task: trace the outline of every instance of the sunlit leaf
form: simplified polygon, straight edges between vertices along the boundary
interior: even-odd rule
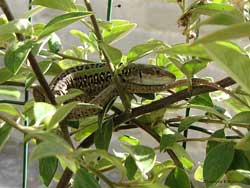
[[[222,29],[215,31],[197,39],[194,43],[195,44],[201,44],[210,43],[216,41],[230,40],[245,37],[249,37],[250,33],[250,23],[248,22],[244,22],[242,23],[234,24]]]
[[[9,114],[12,115],[16,116],[20,114],[19,113],[15,107],[10,104],[4,103],[0,103],[0,112],[4,112]]]
[[[1,125],[0,128],[0,152],[4,146],[4,145],[8,139],[12,129],[12,127],[6,123],[5,123]]]
[[[48,0],[33,0],[32,3],[34,5],[39,5],[50,8],[55,9],[57,9],[67,11],[75,10],[76,8],[73,0],[62,0],[58,1],[52,0],[54,1]]]
[[[101,45],[104,50],[111,61],[114,65],[117,65],[121,63],[122,53],[119,49],[113,47],[105,43],[101,43]]]
[[[41,102],[36,102],[34,105],[34,114],[37,126],[38,125],[44,120],[44,119],[49,117],[50,119],[52,116],[56,111],[56,108],[52,105],[47,103]]]
[[[119,140],[125,143],[133,145],[139,145],[140,143],[140,141],[134,137],[133,136],[125,135],[120,135],[119,138]]]
[[[176,143],[172,144],[174,145],[168,147],[168,149],[174,150],[173,151],[176,155],[184,167],[188,169],[192,169],[193,165],[193,162],[191,158],[187,152],[183,147]]]
[[[9,37],[13,37],[13,36],[9,34],[18,33],[24,33],[30,31],[31,27],[31,23],[27,20],[29,19],[19,19],[12,21],[2,25],[0,25],[0,41],[9,39]]]
[[[210,59],[210,58],[206,51],[201,45],[197,45],[183,44],[177,44],[170,47],[162,47],[162,48],[157,50],[158,53],[164,53],[170,55],[181,55],[192,56],[199,57],[203,58]]]
[[[102,34],[103,36],[104,42],[108,43],[106,44],[112,43],[121,39],[122,38],[124,38],[130,31],[136,27],[136,24],[132,23],[127,22],[129,21],[123,20],[112,20],[112,27],[110,29],[106,30],[104,30]]]
[[[60,38],[54,33],[52,33],[50,38],[48,42],[49,50],[54,53],[58,53],[61,49],[62,48],[62,44]]]
[[[136,60],[141,58],[162,48],[163,47],[165,47],[165,45],[162,41],[156,40],[151,40],[147,42],[146,43],[137,45],[130,49],[127,56],[127,62],[131,62],[136,61]]]
[[[206,49],[208,53],[215,61],[217,63],[223,68],[225,72],[237,82],[243,88],[248,92],[250,93],[250,80],[247,76],[250,70],[250,65],[249,67],[250,59],[245,55],[244,55],[240,48],[236,45],[232,43],[226,42],[217,42],[215,43],[203,44],[204,48]]]
[[[72,110],[73,109],[77,106],[78,102],[70,102],[72,103],[68,103],[58,108],[56,112],[54,114],[49,123],[48,128],[52,128],[54,126],[59,122],[63,120],[63,119],[67,117],[67,116]]]
[[[42,32],[41,32],[39,37],[42,38],[52,33],[69,25],[86,17],[91,15],[91,13],[89,12],[70,12],[56,17],[51,20],[44,28]]]
[[[0,96],[4,96],[13,97],[17,99],[19,99],[21,95],[21,92],[15,87],[0,86]]]
[[[150,171],[153,167],[156,159],[156,157],[155,153],[153,149],[146,146],[139,145],[133,146],[123,145],[124,149],[132,156],[135,161],[136,164],[138,168],[142,173],[146,173]]]
[[[7,68],[13,73],[16,74],[19,70],[27,58],[33,44],[31,43],[33,42],[21,43],[22,42],[14,44],[8,51],[7,51],[5,56],[4,57],[4,63]]]

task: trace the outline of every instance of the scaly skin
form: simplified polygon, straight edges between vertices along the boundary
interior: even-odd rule
[[[106,64],[86,64],[84,65],[76,66],[68,69],[64,71],[52,80],[50,84],[50,88],[55,96],[62,96],[68,93],[69,89],[73,89],[73,88],[82,90],[84,94],[74,99],[75,100],[87,103],[91,103],[102,107],[106,105],[112,98],[118,95],[113,83],[113,78],[111,72]],[[151,65],[139,64],[129,64],[118,73],[121,81],[122,87],[126,89],[125,93],[126,92],[131,93],[145,93],[160,92],[165,90],[167,85],[175,83],[175,76],[171,73],[162,68],[155,66]],[[88,109],[77,107],[68,115],[67,120],[75,120],[83,118],[87,116],[95,115],[98,111],[98,109],[92,108],[93,109]],[[40,87],[35,87],[33,91],[33,96],[36,101],[47,101],[43,91]]]

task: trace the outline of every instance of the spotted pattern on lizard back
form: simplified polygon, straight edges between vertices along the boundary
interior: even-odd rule
[[[105,95],[97,95],[104,91],[109,85],[113,84],[113,77],[111,73],[107,64],[96,63],[98,64],[86,64],[73,67],[66,70],[54,78],[50,83],[50,87],[55,97],[64,95],[68,93],[69,89],[75,88],[82,90],[84,94],[77,97],[73,100],[84,102],[92,102],[97,105],[105,106],[112,97],[117,96],[117,92],[115,88],[111,90],[106,91]],[[156,92],[164,90],[168,84],[175,82],[175,76],[164,69],[156,66],[151,65],[139,64],[130,64],[122,69],[120,73],[118,74],[120,78],[122,86],[126,89],[128,93],[141,93]],[[88,110],[77,107],[69,114],[68,119],[77,119],[92,115],[97,113],[98,109],[88,109]],[[34,90],[33,94],[36,101],[44,101],[46,100],[43,94],[38,90]]]

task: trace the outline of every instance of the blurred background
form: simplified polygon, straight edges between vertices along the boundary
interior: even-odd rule
[[[133,23],[137,23],[137,28],[126,37],[113,45],[117,47],[126,54],[130,48],[137,44],[143,43],[152,38],[161,40],[168,44],[173,44],[185,42],[185,38],[182,34],[182,28],[178,27],[177,21],[181,14],[181,11],[175,3],[171,3],[161,0],[113,0],[113,14],[112,19],[123,19]],[[15,131],[13,131],[10,138],[3,149],[0,153],[0,188],[20,188],[22,185],[22,167],[23,145],[23,135]],[[60,36],[65,50],[74,45],[80,45],[78,38],[72,36],[69,32],[72,29],[78,29],[83,31],[87,31],[83,25],[78,24],[74,24],[56,33]],[[188,143],[187,148],[189,153],[197,166],[204,157],[204,145],[201,143]],[[20,17],[28,8],[28,0],[8,0],[7,2],[16,18]],[[33,162],[29,162],[29,179],[28,188],[41,187],[41,184],[38,173],[37,164]],[[156,142],[145,133],[137,129],[125,131],[122,132],[134,136],[142,141],[142,144],[150,146],[157,146]],[[98,18],[105,20],[106,18],[107,0],[91,0],[91,2]],[[60,14],[60,12],[50,9],[46,9],[34,17],[32,21],[35,23],[41,22],[46,23],[54,16]],[[214,65],[209,65],[205,72],[204,70],[201,74],[205,76],[211,76],[217,79],[223,78],[224,72]],[[111,148],[115,148],[119,151],[119,144],[117,137],[121,134],[120,132],[113,135]],[[204,136],[201,133],[193,132],[188,133],[193,137]],[[167,154],[160,154],[158,160],[165,160],[168,158]],[[142,63],[147,63],[148,58],[145,58],[139,61]],[[2,65],[2,59],[0,59],[0,65]],[[203,30],[200,32],[203,33],[207,31]],[[244,44],[244,40],[239,42]],[[115,175],[116,174],[110,174],[110,176]],[[81,4],[83,1],[79,1]]]

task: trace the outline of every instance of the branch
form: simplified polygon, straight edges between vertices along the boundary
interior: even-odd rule
[[[137,117],[144,114],[158,110],[166,107],[190,97],[191,96],[196,96],[200,94],[216,91],[219,90],[210,86],[206,86],[202,85],[204,86],[193,86],[192,93],[190,93],[188,89],[185,89],[169,96],[153,102],[147,105],[142,106],[135,108],[133,108],[131,113],[128,117],[127,114],[123,113],[119,115],[114,118],[114,125],[118,125],[129,120]],[[236,82],[229,77],[227,77],[222,80],[215,83],[223,87],[227,87],[232,85]]]
[[[30,127],[26,127],[22,125],[17,123],[13,120],[8,117],[7,118],[7,114],[3,113],[0,112],[0,119],[1,119],[7,123],[14,128],[18,130],[24,134],[31,132],[29,131],[33,131],[36,130]]]
[[[111,71],[111,73],[114,77],[114,83],[115,85],[122,102],[123,106],[124,104],[125,110],[126,112],[130,111],[130,104],[127,99],[125,95],[124,90],[121,85],[120,82],[119,78],[118,76],[114,76],[115,69],[107,53],[104,48],[103,49],[99,42],[103,42],[103,38],[95,16],[94,13],[90,16],[90,17],[94,30],[94,32],[96,36],[98,41],[98,45],[99,49],[101,49],[102,52],[106,62],[108,64],[109,68]],[[89,1],[90,0],[84,0],[85,4],[86,7],[89,12],[93,12],[93,10]]]
[[[57,53],[55,54],[59,56],[63,59],[68,59],[77,61],[85,63],[97,63],[89,60],[79,58],[72,56],[66,55],[61,53]]]

